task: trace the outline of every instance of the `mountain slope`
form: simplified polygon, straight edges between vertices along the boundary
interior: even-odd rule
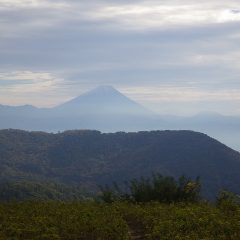
[[[177,177],[183,174],[192,177],[200,176],[203,184],[203,191],[205,195],[212,199],[219,189],[226,188],[239,193],[240,185],[240,154],[217,141],[204,134],[188,131],[157,131],[149,132],[104,134],[97,131],[69,131],[57,134],[51,134],[40,132],[28,132],[16,130],[4,130],[0,132],[0,175],[2,179],[8,180],[21,179],[39,181],[51,181],[69,184],[78,184],[90,191],[96,191],[99,184],[110,183],[114,181],[120,182],[144,175],[149,175],[153,172],[158,172],[167,175],[171,175]]]
[[[16,107],[4,106],[0,107],[0,114],[1,120],[0,125],[0,129],[9,128],[16,128],[26,130],[32,130],[54,132],[70,129],[98,129],[102,131],[116,131],[125,130],[130,131],[144,129],[153,129],[160,121],[158,117],[150,111],[144,108],[144,107],[128,98],[112,87],[110,86],[100,86],[65,103],[53,108],[45,109],[41,109],[30,106],[22,106]]]
[[[74,113],[78,112],[80,114],[97,114],[104,115],[102,114],[112,115],[116,114],[119,115],[123,114],[124,115],[128,114],[129,115],[137,115],[152,114],[151,112],[139,104],[128,98],[122,94],[114,88],[110,86],[100,86],[88,92],[77,97],[72,100],[61,105],[56,107],[55,109],[60,109],[68,111],[74,111]]]
[[[226,116],[214,113],[200,113],[191,117],[161,116],[162,122],[161,127],[164,129],[176,129],[181,130],[185,129],[192,130],[205,133],[209,135],[230,146],[236,150],[240,151],[240,116]]]

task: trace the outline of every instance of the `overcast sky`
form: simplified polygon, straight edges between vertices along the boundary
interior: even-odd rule
[[[53,106],[79,95],[85,91],[100,85],[112,85],[128,96],[155,111],[161,113],[187,115],[203,111],[213,111],[229,115],[240,115],[240,0],[149,0],[145,1],[121,0],[0,0],[0,104],[14,105],[31,104],[37,106]]]

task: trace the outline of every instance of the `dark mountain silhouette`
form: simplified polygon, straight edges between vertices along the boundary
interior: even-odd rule
[[[97,131],[81,130],[83,131],[68,131],[56,134],[52,134],[41,132],[29,132],[17,130],[1,130],[0,135],[0,175],[2,180],[7,181],[14,181],[23,179],[26,181],[36,181],[64,183],[70,185],[80,185],[88,191],[98,191],[97,186],[111,183],[114,181],[121,183],[126,180],[142,176],[147,176],[154,172],[177,177],[183,174],[194,178],[200,175],[203,186],[203,191],[204,195],[210,198],[214,197],[218,190],[224,188],[235,192],[240,193],[240,154],[219,142],[211,138],[204,134],[190,131],[160,131],[129,133],[120,132],[116,133],[101,133]]]

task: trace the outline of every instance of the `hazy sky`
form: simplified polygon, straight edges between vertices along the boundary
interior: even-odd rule
[[[175,114],[192,114],[202,111],[214,111],[226,114],[240,115],[240,4],[239,0],[155,0],[139,1],[129,0],[29,0],[0,0],[0,103],[11,105],[31,104],[37,106],[52,106],[63,102],[99,85],[112,85],[128,96],[157,112]]]

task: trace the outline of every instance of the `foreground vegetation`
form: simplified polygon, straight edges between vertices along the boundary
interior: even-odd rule
[[[185,239],[197,239],[238,240],[240,235],[240,208],[237,206],[226,207],[222,208],[221,203],[218,207],[203,203],[196,203],[192,204],[188,203],[166,204],[156,202],[141,204],[135,204],[123,202],[116,202],[111,204],[91,202],[64,203],[60,202],[25,202],[21,203],[10,203],[0,204],[0,239],[3,240],[9,239],[14,240],[58,240],[62,239],[67,240],[97,240],[152,239]]]
[[[101,193],[100,197],[104,202],[109,203],[120,201],[126,201],[130,202],[141,203],[155,201],[165,203],[184,202],[193,203],[199,202],[201,198],[200,193],[201,185],[200,178],[196,178],[196,181],[183,175],[177,180],[170,176],[163,176],[160,174],[152,174],[152,176],[147,178],[142,176],[140,179],[133,179],[130,181],[126,181],[124,189],[120,187],[117,183],[114,183],[112,187],[109,187],[107,184],[105,187],[101,187]]]
[[[224,240],[238,240],[240,235],[240,199],[238,195],[224,191],[220,192],[214,205],[202,200],[200,193],[201,184],[199,178],[195,180],[182,176],[177,180],[172,177],[155,174],[148,178],[133,179],[123,188],[114,183],[112,188],[106,186],[102,191],[99,197],[95,199],[83,200],[80,196],[80,190],[60,185],[51,184],[47,185],[38,184],[28,185],[10,185],[0,188],[1,194],[6,201],[0,204],[0,240],[99,240],[128,240],[132,239],[163,240],[209,239]],[[24,200],[31,199],[31,201]]]

